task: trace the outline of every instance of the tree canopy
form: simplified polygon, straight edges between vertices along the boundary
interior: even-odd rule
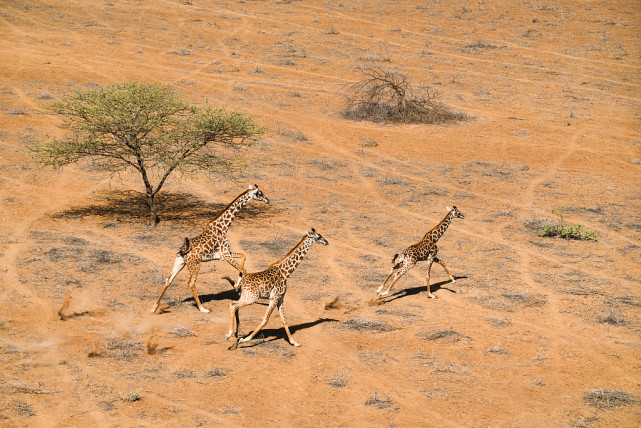
[[[30,148],[39,163],[57,168],[88,158],[94,166],[113,173],[126,170],[138,170],[144,184],[151,224],[157,224],[155,197],[172,173],[190,174],[201,173],[230,177],[246,168],[245,150],[255,143],[265,132],[266,128],[259,126],[251,116],[235,111],[228,111],[225,107],[195,106],[183,100],[171,86],[150,83],[142,84],[134,81],[96,88],[77,90],[64,96],[45,107],[48,113],[62,116],[61,128],[71,132],[63,138],[53,138],[37,143]]]

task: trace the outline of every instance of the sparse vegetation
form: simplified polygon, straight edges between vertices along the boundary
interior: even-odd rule
[[[130,391],[126,393],[122,393],[119,395],[120,399],[124,402],[131,403],[141,400],[140,392],[136,391]]]
[[[636,403],[638,400],[632,395],[618,390],[608,389],[596,389],[588,392],[584,395],[584,400],[591,405],[601,409],[609,409]]]
[[[345,387],[349,384],[349,379],[347,375],[343,373],[339,373],[336,375],[326,383],[329,385],[337,389]]]
[[[367,399],[365,403],[366,406],[374,406],[380,409],[384,409],[389,407],[393,404],[393,400],[392,399],[388,397],[389,398],[380,397],[375,391],[374,394]]]
[[[416,335],[422,340],[433,341],[442,339],[447,342],[457,342],[463,338],[470,339],[469,337],[460,333],[456,331],[451,327],[443,329],[440,329],[434,332],[420,332]]]
[[[408,76],[399,73],[378,68],[364,68],[362,71],[363,79],[348,86],[346,107],[342,114],[345,118],[353,120],[366,120],[374,122],[405,123],[421,123],[428,124],[454,122],[469,119],[464,113],[457,113],[450,110],[437,100],[436,91],[426,85],[418,86],[411,83]]]
[[[565,239],[586,240],[597,240],[597,233],[586,228],[580,224],[573,226],[564,225],[564,220],[563,207],[558,210],[552,210],[552,213],[556,215],[559,220],[549,220],[546,218],[539,235],[543,237],[553,237],[558,236]]]
[[[196,107],[181,99],[172,87],[162,85],[132,82],[76,91],[47,106],[46,112],[64,117],[60,128],[70,131],[70,135],[64,138],[53,138],[30,146],[35,158],[40,164],[60,168],[87,158],[98,169],[114,173],[126,170],[136,170],[140,175],[144,185],[150,225],[157,224],[157,212],[156,196],[173,172],[184,174],[204,173],[229,177],[245,169],[244,152],[265,132],[265,128],[259,127],[251,117],[238,112],[227,112],[224,108]]]

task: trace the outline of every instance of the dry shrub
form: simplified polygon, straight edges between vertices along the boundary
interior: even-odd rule
[[[437,96],[436,91],[425,85],[419,86],[411,84],[407,76],[396,72],[372,68],[366,68],[362,70],[364,76],[362,80],[348,86],[346,108],[342,114],[345,118],[358,121],[365,120],[375,122],[398,123],[420,123],[429,124],[454,122],[468,119],[467,114],[454,112],[436,100]]]

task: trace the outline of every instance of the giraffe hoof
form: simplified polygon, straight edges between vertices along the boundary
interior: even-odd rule
[[[300,344],[294,341],[292,341],[289,343],[293,346],[298,347],[300,346]]]
[[[204,313],[208,313],[211,311],[203,307],[202,307],[198,309],[200,310],[200,312]]]
[[[243,343],[249,341],[249,339],[247,338],[242,338],[238,340],[238,343]]]
[[[438,297],[432,294],[429,294],[428,297],[430,299],[438,299]]]
[[[230,339],[229,338],[234,334],[231,331],[229,332],[225,335],[225,339],[226,341]]]
[[[158,305],[157,304],[155,305],[154,306],[151,311],[151,313],[156,313],[157,309],[158,309]]]
[[[232,344],[228,349],[229,350],[234,350],[238,348],[238,342],[236,342]]]

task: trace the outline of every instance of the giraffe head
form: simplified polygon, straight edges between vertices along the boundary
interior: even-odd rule
[[[258,185],[254,185],[254,186],[250,185],[249,187],[251,196],[251,198],[267,203],[269,203],[269,199],[265,196],[261,190],[259,190]]]
[[[453,219],[454,218],[459,218],[463,219],[464,217],[464,215],[458,210],[456,206],[453,206],[453,208],[447,207],[447,209],[451,214]]]
[[[328,241],[324,238],[312,228],[310,232],[306,232],[308,237],[313,241],[311,242],[318,243],[324,245],[328,245]]]

